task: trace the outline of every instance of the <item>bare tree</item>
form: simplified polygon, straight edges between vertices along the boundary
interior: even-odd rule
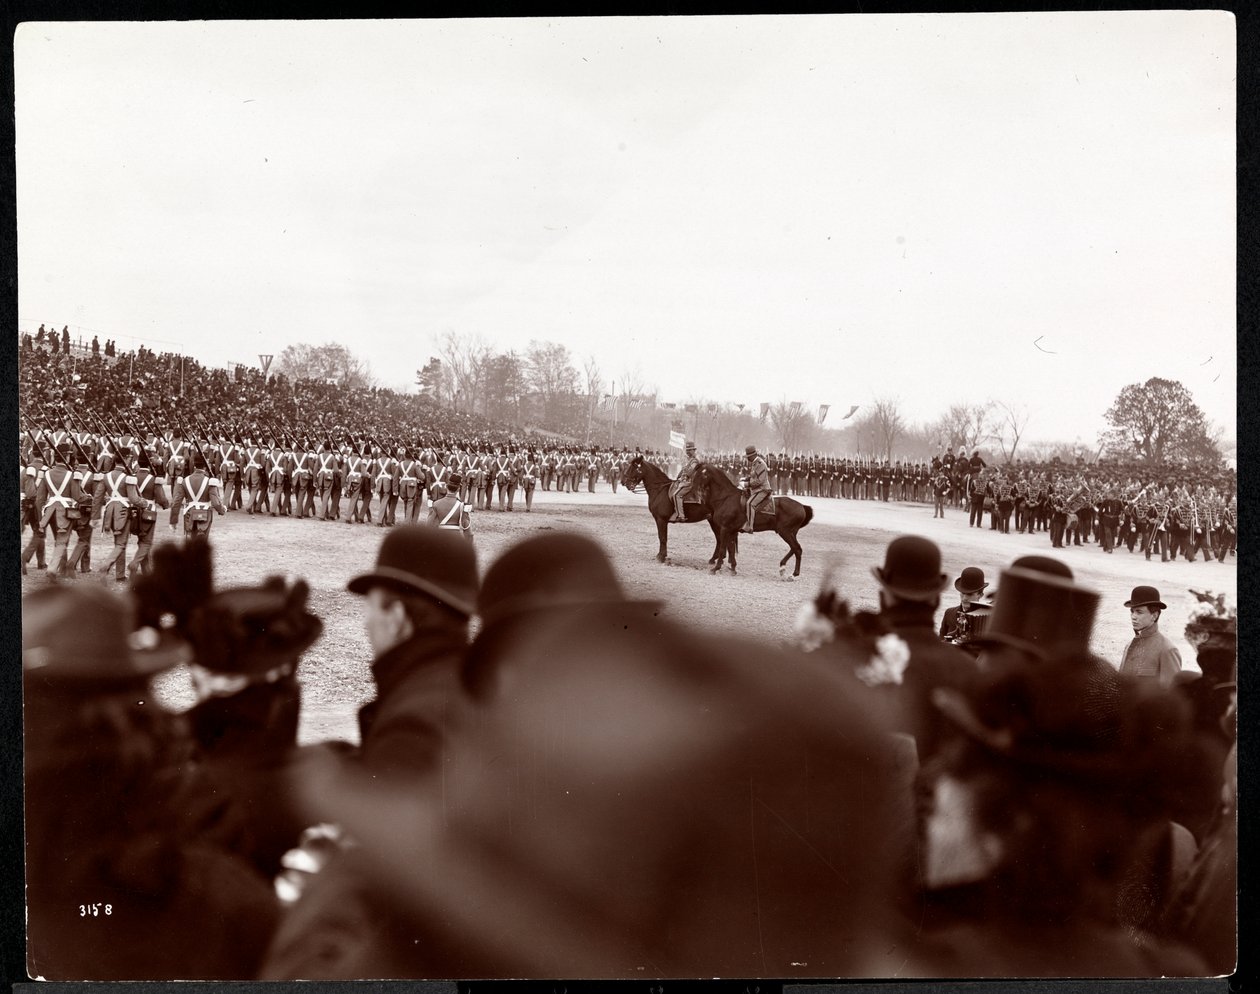
[[[369,365],[340,343],[328,342],[323,345],[315,346],[303,343],[288,345],[277,357],[273,370],[278,375],[283,375],[292,381],[303,379],[316,379],[335,383],[339,386],[353,388],[367,388],[375,385]]]
[[[992,437],[997,443],[1004,459],[1008,463],[1014,461],[1016,453],[1031,416],[1031,411],[1025,403],[1016,400],[992,401],[991,406],[994,413]]]
[[[899,399],[885,397],[876,399],[871,409],[871,415],[875,431],[878,448],[884,459],[891,461],[893,452],[898,440],[906,430],[906,424],[899,410]]]
[[[806,405],[800,402],[789,402],[783,400],[770,406],[769,418],[780,443],[782,451],[789,454],[801,453],[808,448],[813,435],[814,421]]]
[[[464,335],[448,329],[437,341],[438,352],[451,377],[454,390],[454,401],[457,409],[475,411],[485,376],[485,365],[491,355],[491,349],[479,335]]]
[[[992,435],[992,405],[988,403],[975,403],[964,402],[952,404],[933,426],[939,437],[938,445],[942,446],[947,445],[963,451],[971,451],[977,448],[980,441]]]
[[[561,408],[576,392],[578,380],[570,352],[566,346],[551,342],[533,340],[526,351],[526,366],[530,383],[541,399],[545,417],[552,418],[558,416]]]
[[[583,365],[584,383],[587,395],[587,423],[586,440],[589,445],[591,434],[591,428],[595,409],[600,400],[603,389],[603,381],[602,374],[597,361],[593,355],[588,355]]]

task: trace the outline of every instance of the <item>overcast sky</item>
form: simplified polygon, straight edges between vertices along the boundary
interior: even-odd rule
[[[802,401],[841,408],[895,395],[910,420],[930,420],[954,400],[1017,399],[1031,406],[1030,438],[1093,440],[1118,389],[1156,375],[1184,381],[1208,415],[1235,436],[1235,42],[1233,18],[1217,11],[1102,13],[438,21],[25,24],[15,36],[20,321],[26,331],[43,322],[184,351],[213,363],[248,362],[297,342],[339,341],[367,359],[383,385],[409,387],[443,331],[477,334],[502,350],[549,338],[597,361],[609,379],[637,369],[663,400]]]

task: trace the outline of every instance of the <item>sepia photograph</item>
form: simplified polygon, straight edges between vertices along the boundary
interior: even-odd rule
[[[1227,977],[1238,962],[1237,36],[1225,10],[20,23],[14,34],[18,418],[26,974],[42,981],[694,980],[764,981]]]

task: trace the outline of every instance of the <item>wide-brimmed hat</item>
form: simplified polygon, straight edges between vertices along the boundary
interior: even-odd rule
[[[346,588],[355,594],[366,594],[372,587],[383,586],[407,593],[426,595],[464,615],[471,615],[476,611],[477,581],[475,554],[471,545],[462,537],[451,532],[419,525],[410,525],[393,528],[382,543],[374,569],[350,580]]]
[[[910,535],[896,538],[887,546],[883,568],[871,567],[872,574],[882,586],[897,597],[910,600],[934,600],[949,582],[948,575],[941,571],[941,555],[939,547],[932,541],[923,537]]]
[[[632,600],[626,596],[605,551],[597,542],[583,535],[569,533],[530,537],[509,548],[488,569],[479,592],[476,611],[485,628],[512,616],[528,612],[604,604],[633,604],[658,609],[663,602],[656,600]]]
[[[988,585],[985,579],[983,570],[977,567],[966,567],[954,582],[954,588],[963,594],[974,594],[983,591]]]
[[[976,645],[990,643],[1003,644],[1040,658],[1059,652],[1087,650],[1100,597],[1098,593],[1059,576],[1044,572],[1012,567],[1001,572],[992,615],[983,633],[971,642]]]
[[[1141,585],[1133,588],[1131,598],[1123,604],[1125,608],[1132,608],[1146,606],[1153,606],[1165,611],[1168,607],[1160,598],[1159,591],[1154,586]]]
[[[147,628],[136,634],[134,602],[94,584],[85,583],[72,585],[54,584],[28,594],[22,601],[22,644],[24,676],[57,685],[130,685],[191,659],[192,651],[188,643],[167,633]]]

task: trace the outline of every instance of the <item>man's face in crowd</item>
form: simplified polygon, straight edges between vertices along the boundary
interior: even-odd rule
[[[1143,631],[1154,625],[1158,619],[1158,611],[1148,606],[1137,606],[1130,609],[1131,623],[1135,633]]]

